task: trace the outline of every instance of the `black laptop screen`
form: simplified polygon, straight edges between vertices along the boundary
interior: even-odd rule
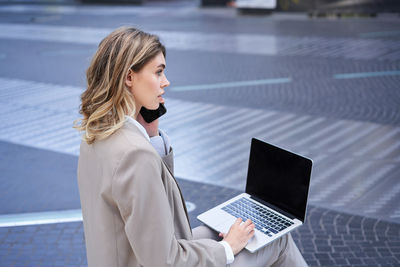
[[[289,213],[298,219],[304,222],[312,164],[311,160],[274,146],[253,138],[252,140],[246,188],[246,193],[252,195]]]

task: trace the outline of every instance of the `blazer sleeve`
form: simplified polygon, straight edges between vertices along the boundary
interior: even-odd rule
[[[142,266],[149,267],[186,267],[197,266],[201,267],[226,266],[226,257],[224,247],[215,240],[207,239],[194,240],[176,239],[174,232],[174,226],[173,219],[161,177],[161,162],[152,151],[142,150],[128,151],[121,159],[113,177],[112,186],[112,195],[119,209],[125,224],[125,232],[136,258]]]

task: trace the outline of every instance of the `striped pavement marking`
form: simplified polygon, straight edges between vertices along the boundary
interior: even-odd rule
[[[390,129],[391,127],[388,129],[384,128],[386,127],[382,127],[378,130],[381,130],[376,137],[374,136],[372,140],[367,144],[359,149],[354,153],[357,156],[365,155],[370,153],[372,149],[379,145],[379,146],[383,143],[388,140],[391,140],[390,144],[394,141],[390,139],[394,136],[399,135],[400,137],[400,128],[396,128],[392,130]],[[400,139],[396,139],[394,140],[398,140]]]
[[[324,200],[335,193],[343,186],[347,183],[352,182],[353,178],[357,177],[362,174],[365,173],[366,170],[370,168],[370,163],[368,162],[366,163],[361,163],[357,165],[352,168],[345,174],[339,177],[335,177],[334,181],[331,184],[327,189],[319,191],[318,193],[310,197],[311,202],[319,202]]]
[[[387,134],[386,134],[377,138],[377,140],[376,144],[372,146],[371,144],[372,140],[369,141],[371,142],[367,142],[365,143],[369,145],[367,150],[366,151],[361,148],[356,150],[355,153],[357,153],[356,156],[370,155],[372,158],[379,159],[383,159],[382,156],[384,152],[385,151],[392,148],[393,144],[397,143],[400,138],[400,128],[398,127],[393,129],[387,128],[384,129]],[[360,149],[364,153],[360,154],[358,153]]]
[[[321,128],[321,130],[312,132],[307,136],[297,141],[297,146],[301,147],[302,146],[308,146],[316,142],[316,139],[321,138],[323,138],[327,136],[331,136],[330,132],[335,132],[339,129],[343,128],[346,123],[346,122],[342,120],[338,120],[338,121],[331,123],[331,124]]]
[[[335,79],[345,79],[364,78],[374,77],[391,76],[395,76],[400,75],[400,71],[398,70],[394,70],[396,71],[386,71],[370,72],[354,73],[336,74],[334,76]]]
[[[385,212],[391,204],[393,199],[400,197],[400,192],[393,189],[388,179],[396,179],[390,173],[399,170],[400,155],[399,138],[400,128],[367,122],[341,120],[260,109],[242,108],[184,101],[175,99],[166,99],[168,113],[160,119],[160,127],[170,136],[175,154],[175,169],[177,177],[244,190],[251,138],[255,137],[315,159],[310,194],[310,204],[323,205],[351,212],[357,212],[357,206],[348,205],[362,197],[368,199],[368,195],[388,195],[388,197],[373,204],[368,214],[397,220],[396,216]],[[79,96],[83,92],[81,88],[29,81],[0,78],[0,140],[63,153],[79,155],[80,134],[72,128],[73,121],[78,118]],[[382,187],[378,190],[375,185],[384,179],[389,186]]]
[[[324,149],[333,147],[333,145],[337,144],[338,141],[343,140],[351,133],[355,131],[356,130],[363,128],[362,127],[361,123],[355,123],[351,124],[346,126],[348,127],[339,128],[336,132],[331,134],[327,136],[324,136],[323,139],[317,142],[310,146],[313,149]]]
[[[171,88],[171,91],[182,91],[203,90],[219,89],[224,88],[240,87],[249,86],[262,85],[271,84],[276,84],[289,83],[293,80],[290,78],[287,77],[283,78],[266,79],[256,80],[243,81],[233,82],[218,83],[212,84],[196,85],[186,86],[179,86]]]
[[[287,124],[281,125],[280,126],[265,132],[265,134],[263,136],[264,138],[274,140],[274,138],[278,137],[282,134],[286,134],[287,133],[291,131],[289,130],[299,127],[299,125],[301,125],[311,117],[308,116],[297,116],[290,120],[289,120]]]
[[[363,195],[371,188],[385,177],[390,171],[394,169],[395,165],[386,165],[384,166],[380,166],[374,167],[375,171],[370,174],[371,175],[366,175],[362,177],[362,182],[358,182],[355,187],[346,187],[342,190],[347,190],[351,191],[343,197],[337,202],[332,205],[336,207],[340,207],[351,204],[351,202],[357,199]]]
[[[42,224],[61,223],[82,221],[82,213],[80,209],[74,210],[52,211],[42,212],[26,213],[14,214],[0,215],[0,227],[7,227],[22,226]]]
[[[43,212],[22,213],[14,214],[4,214],[0,215],[0,228],[5,227],[26,226],[31,225],[50,224],[59,223],[78,222],[82,221],[82,209],[75,209],[73,210],[47,211]],[[188,212],[191,212],[196,209],[196,205],[191,202],[187,201],[185,202]]]
[[[363,126],[363,130],[356,133],[352,134],[340,142],[337,142],[337,145],[329,149],[328,152],[337,153],[340,151],[341,151],[347,147],[351,144],[352,144],[366,136],[370,133],[376,129],[380,127],[380,126],[371,124],[373,125],[371,125]]]
[[[313,126],[318,125],[324,122],[326,120],[323,118],[316,118],[318,119],[313,119],[305,123],[299,127],[295,127],[295,129],[288,131],[284,134],[279,135],[279,137],[275,138],[274,137],[274,142],[276,142],[278,143],[282,141],[293,136],[299,135],[297,134],[304,132],[308,132]]]
[[[168,49],[181,50],[212,51],[237,53],[242,54],[267,55],[287,55],[336,58],[340,57],[352,59],[378,59],[394,61],[400,59],[400,41],[383,39],[378,40],[370,39],[348,38],[302,37],[269,35],[263,34],[245,34],[190,32],[166,31],[148,31],[154,34],[157,34]],[[42,41],[61,42],[79,44],[96,45],[108,34],[115,29],[109,28],[82,27],[36,24],[22,24],[0,23],[0,38],[21,40]],[[367,74],[339,74],[335,77],[339,79],[344,78],[358,78],[358,75],[380,75],[367,73]],[[291,82],[290,78],[285,77],[274,82],[282,83]],[[187,90],[192,90],[193,87],[186,87]],[[393,75],[388,72],[384,75]]]
[[[384,205],[391,200],[391,199],[400,194],[400,183],[396,183],[398,184],[394,184],[392,188],[383,194],[382,195],[378,200],[373,202],[369,208],[364,211],[368,214],[369,213],[375,213],[379,210],[380,210],[382,206],[386,206]]]
[[[397,138],[396,143],[392,144],[389,148],[380,152],[376,157],[379,158],[385,158],[391,154],[395,154],[399,155],[400,147],[400,139],[398,139]]]
[[[330,164],[324,169],[317,169],[313,171],[313,175],[318,177],[318,179],[313,179],[312,182],[312,187],[316,187],[318,185],[322,183],[324,185],[320,186],[322,187],[326,184],[324,182],[328,179],[334,179],[339,170],[344,169],[351,169],[350,166],[352,163],[351,161],[343,160],[342,160],[338,162],[335,162],[335,164]]]
[[[261,124],[257,125],[257,127],[250,127],[244,131],[239,132],[238,134],[243,138],[249,135],[256,136],[261,136],[264,138],[269,132],[271,130],[279,128],[280,125],[285,125],[288,123],[290,123],[295,116],[294,114],[281,114],[277,113],[275,117],[273,119],[269,119],[265,122]]]
[[[152,6],[151,8],[142,6],[123,6],[125,7],[117,6],[108,6],[104,7],[100,6],[92,7],[94,6],[70,6],[54,5],[50,7],[49,5],[19,5],[10,3],[7,5],[0,7],[0,12],[15,13],[40,12],[46,14],[51,14],[68,15],[72,14],[85,15],[109,16],[122,15],[129,15],[142,16],[157,15],[162,14],[166,12],[165,7],[158,7]],[[180,7],[177,9],[175,6],[174,10],[180,10],[178,11],[194,9],[189,7]]]

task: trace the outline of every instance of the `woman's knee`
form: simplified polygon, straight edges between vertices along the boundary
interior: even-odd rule
[[[279,249],[280,253],[278,254],[280,254],[286,249],[290,239],[291,238],[290,233],[288,233],[275,240],[270,244],[273,245],[277,248],[275,249]]]

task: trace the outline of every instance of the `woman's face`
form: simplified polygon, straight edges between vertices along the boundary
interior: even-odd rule
[[[148,109],[157,109],[160,103],[164,103],[164,99],[161,96],[165,93],[164,88],[170,84],[165,75],[164,70],[166,65],[164,56],[162,52],[161,52],[145,65],[143,67],[139,72],[134,72],[130,70],[126,80],[126,85],[130,88],[135,100],[136,107],[139,111],[142,106]]]

